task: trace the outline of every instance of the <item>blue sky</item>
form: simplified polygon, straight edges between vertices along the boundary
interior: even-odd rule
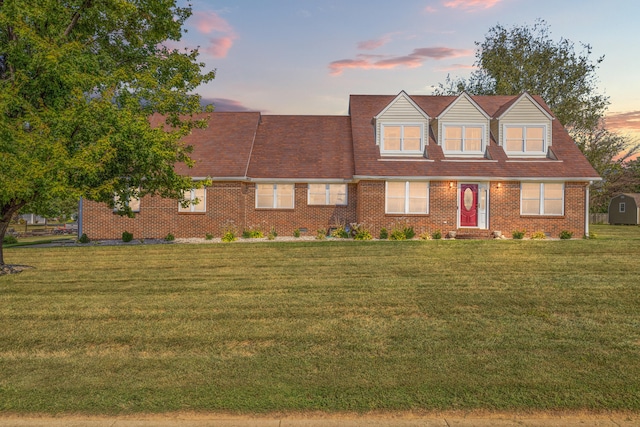
[[[190,0],[195,14],[186,22],[188,32],[180,43],[189,47],[200,46],[201,59],[209,68],[217,70],[216,80],[198,89],[201,95],[215,104],[219,110],[257,110],[267,114],[315,114],[338,115],[347,114],[349,94],[396,94],[403,90],[410,94],[431,94],[434,86],[444,81],[447,75],[467,77],[475,60],[475,41],[483,41],[489,29],[498,23],[506,27],[533,23],[539,17],[549,24],[554,41],[564,38],[574,41],[579,52],[581,42],[590,44],[593,49],[591,59],[606,56],[597,72],[600,92],[610,96],[609,126],[625,133],[640,132],[640,27],[640,1],[632,0],[474,0]]]

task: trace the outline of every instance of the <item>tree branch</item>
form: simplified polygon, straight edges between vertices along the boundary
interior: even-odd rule
[[[66,29],[63,35],[66,39],[69,36],[75,26],[76,26],[79,19],[83,11],[91,6],[93,0],[85,0],[78,11],[75,12],[70,23]]]

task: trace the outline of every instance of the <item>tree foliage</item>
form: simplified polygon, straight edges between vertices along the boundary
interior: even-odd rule
[[[544,20],[537,20],[533,26],[515,26],[509,29],[499,24],[491,28],[483,42],[476,42],[476,60],[474,64],[477,68],[468,79],[447,77],[447,81],[436,89],[436,94],[456,94],[462,91],[478,95],[515,95],[525,92],[542,96],[560,122],[568,128],[585,129],[595,129],[602,118],[609,104],[608,97],[597,93],[597,81],[596,71],[604,56],[591,60],[592,48],[587,44],[581,44],[582,51],[576,54],[574,42],[563,38],[556,42],[551,38],[549,26]]]
[[[0,0],[0,107],[2,114],[0,125],[0,243],[12,214],[30,203],[45,211],[49,202],[72,197],[83,197],[113,205],[114,192],[122,200],[152,194],[181,199],[183,190],[193,187],[190,178],[175,174],[174,165],[180,161],[190,165],[189,149],[179,141],[194,127],[202,123],[182,118],[201,110],[199,96],[193,94],[194,88],[214,78],[213,72],[205,72],[197,51],[180,51],[166,47],[164,43],[181,39],[183,22],[192,14],[190,8],[178,7],[176,0]],[[154,113],[166,115],[169,127],[151,128],[148,117]],[[121,203],[122,214],[130,214],[126,205]],[[4,261],[0,245],[0,265]]]
[[[634,183],[629,161],[638,151],[638,145],[627,137],[607,130],[604,118],[609,104],[608,97],[598,93],[596,72],[604,56],[591,60],[592,48],[587,44],[580,44],[581,51],[576,53],[576,45],[568,39],[552,40],[548,23],[538,19],[532,26],[516,26],[509,28],[500,25],[492,26],[483,42],[476,42],[476,60],[474,64],[477,68],[468,79],[449,77],[435,89],[435,93],[453,95],[463,91],[477,95],[517,95],[524,92],[541,95],[558,120],[567,128],[579,147],[604,180],[593,187],[591,203],[593,210],[602,210],[612,195],[620,191],[628,191],[640,181],[637,176]]]

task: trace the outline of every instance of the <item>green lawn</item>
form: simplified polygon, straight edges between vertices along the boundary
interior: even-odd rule
[[[36,266],[18,275],[0,277],[0,413],[127,413],[187,410],[250,413],[301,411],[338,411],[543,410],[640,411],[640,227],[593,226],[597,240],[545,241],[463,241],[242,243],[207,245],[146,245],[119,247],[9,248],[5,254],[6,262]]]

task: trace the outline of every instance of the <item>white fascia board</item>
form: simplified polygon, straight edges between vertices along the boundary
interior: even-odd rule
[[[601,178],[585,177],[522,177],[470,176],[386,176],[374,176],[356,175],[353,179],[358,181],[363,180],[419,180],[442,181],[520,181],[547,182],[589,182],[602,180]]]
[[[317,179],[319,178],[247,178],[246,180],[250,182],[263,183],[348,183],[346,184],[355,182],[353,179],[349,179],[337,178],[333,179],[329,178]]]

